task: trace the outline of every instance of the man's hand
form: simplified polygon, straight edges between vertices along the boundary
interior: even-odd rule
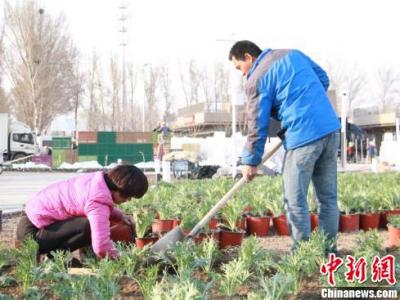
[[[256,166],[245,165],[242,169],[242,173],[243,177],[247,183],[248,182],[250,181],[256,176],[257,172],[257,168]]]
[[[123,214],[122,217],[121,221],[126,224],[129,225],[133,225],[134,223],[132,217],[129,215]]]

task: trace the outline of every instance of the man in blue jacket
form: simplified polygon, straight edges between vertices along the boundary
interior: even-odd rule
[[[246,144],[242,154],[243,176],[248,181],[252,180],[257,171],[256,167],[261,161],[268,132],[270,116],[280,121],[282,128],[286,130],[283,144],[286,150],[283,168],[284,196],[293,242],[292,250],[296,249],[297,241],[309,239],[310,234],[310,221],[307,200],[307,191],[311,180],[313,183],[319,205],[319,226],[332,241],[337,235],[339,214],[337,202],[337,152],[339,139],[338,134],[340,124],[333,108],[326,93],[329,85],[329,78],[324,70],[303,53],[297,50],[277,50],[267,49],[263,51],[255,44],[249,41],[238,41],[232,47],[229,54],[229,58],[237,69],[247,78],[245,89],[247,99],[248,135]]]

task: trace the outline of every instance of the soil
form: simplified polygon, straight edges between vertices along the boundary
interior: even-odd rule
[[[278,236],[272,227],[268,236],[258,238],[262,246],[272,251],[277,259],[283,255],[290,253],[291,239],[289,236]],[[289,297],[289,299],[320,299],[320,293],[322,285],[320,275],[316,273],[313,277],[304,279],[301,285],[301,289],[297,295]],[[0,237],[0,242],[3,246],[8,245],[13,245],[19,213],[15,213],[11,215],[3,215],[2,231]],[[123,276],[119,281],[121,289],[118,299],[143,299],[138,286],[133,280]],[[339,255],[342,256],[352,253],[352,249],[357,247],[356,241],[358,233],[338,233],[338,245]],[[2,288],[2,293],[14,296],[20,295],[20,290],[17,286],[12,286],[7,288]],[[381,230],[380,234],[385,242],[384,246],[386,249],[389,245],[389,238],[387,230]],[[251,289],[247,286],[240,291],[240,296],[244,296]],[[228,253],[234,249],[228,251],[220,263],[223,263],[224,258],[229,257],[235,253]],[[14,270],[10,269],[1,273],[12,274]],[[217,296],[215,299],[224,299]]]

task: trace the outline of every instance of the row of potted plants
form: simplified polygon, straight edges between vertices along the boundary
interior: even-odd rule
[[[187,181],[174,184],[162,183],[148,192],[143,199],[130,201],[123,205],[123,209],[135,215],[136,227],[143,226],[143,230],[136,228],[138,238],[151,237],[153,241],[160,235],[170,230],[180,223],[182,228],[189,231],[233,185],[233,180],[227,179],[209,180]],[[211,234],[211,229],[217,229],[213,234],[220,239],[224,240],[225,232],[235,233],[243,238],[245,232],[259,236],[264,236],[269,234],[271,220],[277,233],[281,235],[289,235],[289,228],[285,212],[282,191],[282,180],[278,177],[259,177],[238,192],[227,206],[219,212],[217,216],[210,221],[209,228],[203,234]],[[399,175],[390,173],[378,176],[369,174],[339,174],[338,179],[338,190],[339,206],[341,211],[340,224],[341,231],[346,232],[359,229],[367,230],[374,228],[378,225],[386,226],[386,215],[398,213],[396,208],[400,208],[400,190],[397,183],[400,179]],[[308,203],[310,211],[310,220],[312,230],[318,226],[318,207],[315,194],[311,187],[308,192]]]

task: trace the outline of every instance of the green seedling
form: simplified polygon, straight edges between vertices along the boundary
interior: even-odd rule
[[[216,241],[212,238],[207,238],[209,239],[204,240],[198,248],[197,252],[196,253],[196,264],[200,266],[205,273],[209,275],[212,271],[212,267],[215,261],[219,254],[218,246]]]
[[[387,220],[388,218],[388,224],[394,227],[395,228],[400,228],[400,215],[388,215]]]
[[[250,293],[247,299],[250,300],[278,300],[287,299],[287,297],[291,292],[293,288],[293,278],[289,275],[285,275],[280,273],[276,273],[272,278],[262,278],[260,282],[261,292],[254,292]]]
[[[155,214],[153,211],[147,210],[140,210],[134,214],[135,222],[135,227],[136,233],[138,238],[145,238],[147,233],[148,233],[151,228],[152,223],[154,220]]]
[[[236,294],[239,287],[244,284],[251,274],[246,267],[245,263],[239,259],[235,259],[226,264],[225,263],[222,267],[223,274],[220,277],[219,284],[220,282],[219,290],[223,295],[228,297],[232,297]]]
[[[165,276],[161,282],[156,284],[153,290],[152,299],[157,300],[174,300],[203,299],[207,299],[201,296],[204,295],[205,291],[199,287],[196,283],[188,278],[184,280],[173,278],[168,277],[170,276]]]
[[[148,255],[148,248],[141,249],[136,247],[132,245],[117,244],[117,248],[120,254],[120,257],[117,262],[119,265],[120,275],[127,275],[132,277],[136,276],[136,274]]]
[[[250,270],[259,274],[262,274],[270,270],[273,265],[272,253],[262,247],[253,235],[244,241],[240,249],[239,255],[239,259],[243,261],[246,268]]]
[[[143,274],[139,274],[138,276],[133,278],[138,284],[143,294],[144,299],[147,300],[152,300],[153,289],[156,284],[158,275],[159,266],[158,265],[154,265],[149,267],[144,270]]]
[[[109,259],[110,258],[106,258],[99,261],[97,265],[97,272],[98,276],[92,278],[90,286],[91,292],[94,298],[104,300],[109,299],[113,299],[117,295],[119,291],[119,287],[115,279],[120,271],[118,263]]]
[[[40,277],[42,272],[40,267],[37,263],[38,245],[33,239],[34,238],[29,237],[21,243],[20,247],[16,254],[16,260],[17,258],[15,277],[18,282],[21,286],[23,294],[26,294],[32,286]]]
[[[222,210],[222,216],[225,221],[227,226],[230,231],[235,232],[240,230],[237,227],[237,223],[240,217],[243,210],[242,204],[235,200],[234,198],[234,200],[228,203]]]

